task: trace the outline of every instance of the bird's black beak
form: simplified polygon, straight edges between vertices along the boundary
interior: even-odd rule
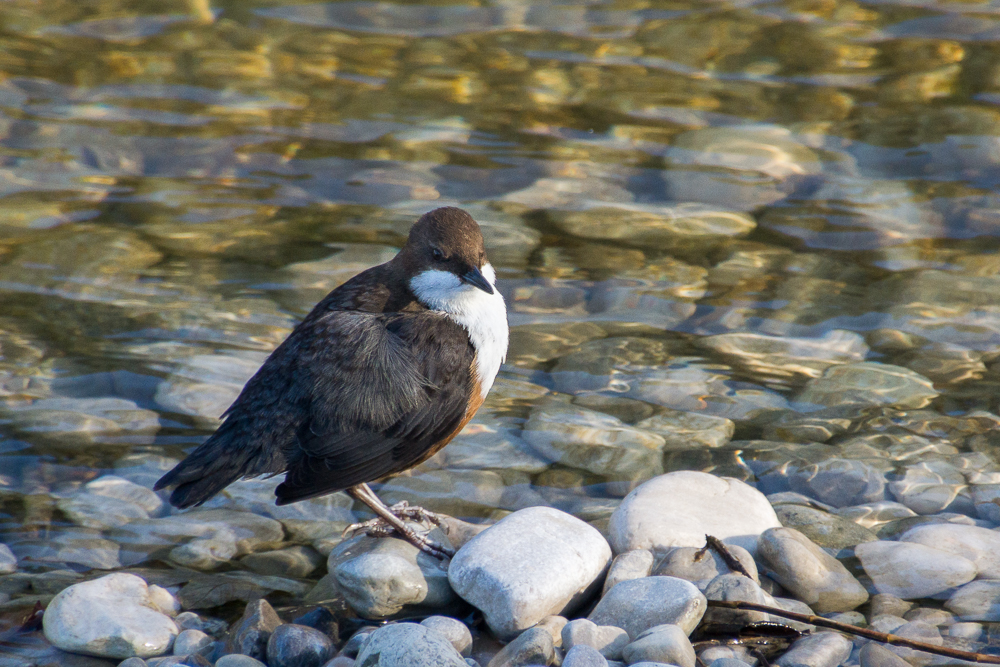
[[[460,276],[461,281],[474,286],[490,295],[494,294],[494,288],[487,280],[478,268],[474,267],[469,267],[467,271]]]

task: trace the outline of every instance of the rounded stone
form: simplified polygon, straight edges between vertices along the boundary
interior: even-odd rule
[[[400,623],[383,626],[373,631],[356,659],[356,664],[368,667],[467,667],[465,660],[445,637],[430,629],[415,623]]]
[[[775,513],[765,496],[752,487],[738,480],[694,471],[677,471],[651,479],[629,493],[611,517],[608,529],[612,546],[617,554],[636,549],[662,550],[677,546],[704,547],[706,533],[729,543],[738,545],[755,555],[758,536],[767,529],[781,526]]]
[[[616,556],[612,562],[604,583],[602,595],[622,581],[645,577],[651,573],[655,558],[651,551],[642,549],[625,552]]]
[[[771,570],[769,576],[795,595],[797,599],[807,604],[818,613],[849,611],[868,601],[868,593],[858,580],[839,562],[797,530],[789,528],[775,528],[764,532],[759,540],[758,555]]]
[[[672,576],[690,581],[703,591],[713,579],[722,574],[727,574],[732,572],[721,556],[714,550],[703,552],[701,548],[689,547],[677,547],[669,551],[653,572],[656,576]],[[730,554],[736,558],[755,582],[759,583],[757,567],[753,558],[747,550],[737,545],[728,546]]]
[[[600,626],[587,619],[575,619],[564,626],[561,633],[562,649],[567,650],[577,646],[587,646],[597,651],[604,657],[611,660],[617,660],[621,658],[623,648],[630,640],[628,633],[622,628],[608,625]]]
[[[688,634],[693,631],[703,616],[707,607],[706,597],[692,583],[674,577],[652,576],[647,578],[629,580],[619,583],[602,598],[587,618],[595,624],[615,626],[624,629],[630,637],[636,637],[648,628],[671,623],[680,627]]]
[[[544,629],[535,627],[522,632],[518,637],[508,644],[490,660],[487,667],[502,667],[524,665],[549,665],[553,662],[555,655],[554,642],[551,633]]]
[[[910,667],[910,664],[885,647],[875,642],[869,642],[862,647],[859,654],[859,658],[861,667]]]
[[[832,632],[817,632],[817,633],[798,638],[786,652],[774,662],[780,667],[837,667],[845,662],[851,654],[853,643],[842,635]]]
[[[256,659],[246,655],[240,654],[230,654],[220,657],[215,663],[215,667],[266,667],[264,663]]]
[[[1000,622],[1000,580],[981,580],[971,582],[957,589],[943,606],[964,621]]]
[[[534,625],[548,615],[569,613],[590,596],[600,584],[611,559],[611,549],[598,530],[569,514],[547,507],[532,507],[513,513],[477,535],[458,551],[448,568],[448,579],[457,594],[482,611],[490,628],[501,638],[509,638]]]
[[[459,653],[464,657],[470,657],[473,639],[468,626],[456,619],[445,616],[431,616],[421,621],[421,625],[437,632],[448,639]]]
[[[269,667],[319,667],[332,657],[335,649],[332,640],[317,629],[295,624],[284,624],[279,626],[272,632],[267,644],[267,662]]]
[[[631,664],[643,661],[660,662],[683,667],[695,667],[696,661],[695,653],[686,632],[676,625],[665,624],[651,628],[642,633],[632,642],[624,647],[622,654],[626,663]]]
[[[938,395],[931,381],[908,368],[877,362],[860,362],[829,367],[820,377],[810,380],[796,398],[798,402],[832,406],[854,403],[878,405],[891,405],[903,408],[922,408]]]
[[[562,667],[608,667],[608,660],[597,650],[585,644],[579,644],[568,650],[563,658]]]
[[[185,656],[190,654],[199,652],[207,647],[212,645],[214,641],[212,637],[199,630],[193,629],[187,629],[180,632],[175,639],[173,647],[173,651],[174,655]]]
[[[151,657],[165,654],[178,633],[178,628],[172,619],[157,609],[151,600],[146,582],[137,576],[121,572],[70,586],[55,596],[49,604],[43,616],[43,628],[46,639],[58,648],[71,652],[110,658]]]
[[[953,554],[973,562],[977,569],[977,577],[984,579],[1000,579],[1000,532],[981,527],[949,523],[918,526],[906,532],[898,539],[902,542],[920,544]]]
[[[973,562],[945,551],[914,543],[877,541],[857,545],[855,552],[866,572],[880,593],[887,593],[902,599],[917,599],[931,596],[972,581],[976,576],[976,567]]]

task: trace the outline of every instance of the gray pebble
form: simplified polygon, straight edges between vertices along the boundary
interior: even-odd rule
[[[432,616],[421,621],[421,625],[437,632],[448,639],[455,648],[464,657],[470,657],[473,639],[469,628],[463,623],[456,619],[444,616]]]
[[[203,624],[201,617],[197,614],[189,611],[187,612],[183,612],[177,615],[174,620],[177,625],[182,631],[191,629],[204,631]]]
[[[333,642],[320,631],[306,626],[291,624],[284,624],[275,629],[267,642],[267,660],[269,667],[319,667],[333,656],[334,650]]]
[[[831,632],[819,632],[814,634],[797,639],[786,653],[779,657],[775,664],[781,667],[836,667],[840,665],[850,656],[852,648],[852,642],[840,634]]]
[[[653,571],[654,575],[676,577],[690,581],[703,591],[714,578],[722,574],[728,574],[733,572],[718,553],[713,550],[707,552],[695,547],[679,547],[670,550]],[[747,550],[737,545],[728,545],[729,551],[743,566],[751,574],[754,581],[758,581],[757,567],[753,557]]]
[[[861,667],[910,667],[907,662],[885,647],[875,642],[870,642],[862,647],[859,656]]]
[[[141,658],[135,657],[131,657],[126,659],[119,663],[118,667],[147,667],[147,663]]]
[[[1000,581],[994,580],[978,580],[967,584],[957,589],[943,606],[964,621],[1000,622]]]
[[[355,658],[364,647],[368,640],[371,632],[365,632],[361,631],[354,634],[345,644],[341,649],[339,655]]]
[[[339,656],[332,659],[326,663],[323,667],[353,667],[355,664],[355,660],[352,658],[344,656]]]
[[[261,599],[248,603],[243,615],[233,626],[227,644],[227,650],[232,653],[237,653],[261,660],[265,658],[267,645],[271,634],[282,622],[272,607],[266,600]]]
[[[602,596],[606,594],[618,583],[623,581],[645,577],[651,573],[654,563],[654,556],[651,551],[644,549],[637,549],[620,554],[615,557],[605,579]]]
[[[579,644],[570,649],[565,655],[563,659],[562,667],[608,667],[608,661],[599,651],[587,645]]]
[[[632,664],[643,661],[657,661],[684,667],[694,667],[696,663],[696,658],[694,650],[685,632],[676,625],[667,624],[651,628],[642,633],[632,642],[625,647],[622,652],[623,657],[627,663]]]
[[[609,625],[599,626],[587,619],[576,619],[564,625],[561,635],[562,649],[568,650],[581,645],[595,649],[604,657],[608,659],[619,659],[622,654],[622,650],[630,640],[628,633],[621,628]]]
[[[249,656],[240,654],[229,654],[221,657],[215,662],[215,667],[266,667],[263,662]]]
[[[690,582],[672,577],[653,576],[621,582],[603,597],[587,618],[598,625],[611,625],[623,628],[632,638],[649,628],[668,623],[680,626],[686,633],[693,631],[704,615],[707,604],[705,596]]]
[[[872,596],[870,603],[870,618],[885,614],[889,614],[900,617],[903,617],[906,612],[914,608],[914,603],[899,598],[890,594],[880,593]]]
[[[184,656],[193,653],[199,652],[213,644],[213,639],[202,631],[193,629],[187,629],[178,634],[174,641],[173,648],[174,655]]]
[[[467,663],[446,638],[428,628],[415,623],[397,623],[380,627],[372,632],[363,648],[356,658],[357,662],[368,667],[466,667]],[[551,637],[544,630],[538,630],[546,637],[551,641]]]
[[[748,664],[740,660],[733,658],[720,658],[713,661],[709,664],[709,667],[748,667]]]
[[[530,628],[522,633],[515,639],[498,652],[489,663],[487,667],[502,667],[533,664],[548,665],[554,660],[555,652],[554,642],[551,635],[547,630],[539,628]]]

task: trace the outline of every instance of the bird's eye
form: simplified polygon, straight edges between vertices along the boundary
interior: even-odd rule
[[[432,256],[434,260],[439,261],[444,259],[444,255],[442,251],[438,248],[432,248]]]

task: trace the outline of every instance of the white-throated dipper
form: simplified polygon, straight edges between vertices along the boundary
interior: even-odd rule
[[[275,489],[278,506],[343,490],[370,507],[386,524],[425,551],[441,557],[449,552],[408,527],[402,520],[420,509],[384,505],[366,484],[418,465],[436,453],[461,431],[482,404],[507,353],[508,327],[505,302],[494,286],[495,271],[488,262],[479,225],[462,209],[446,206],[423,215],[411,229],[407,243],[392,260],[358,274],[322,299],[245,385],[215,433],[156,483],[154,489],[175,486],[169,501],[179,509],[199,505],[238,479],[285,472],[285,480]]]

